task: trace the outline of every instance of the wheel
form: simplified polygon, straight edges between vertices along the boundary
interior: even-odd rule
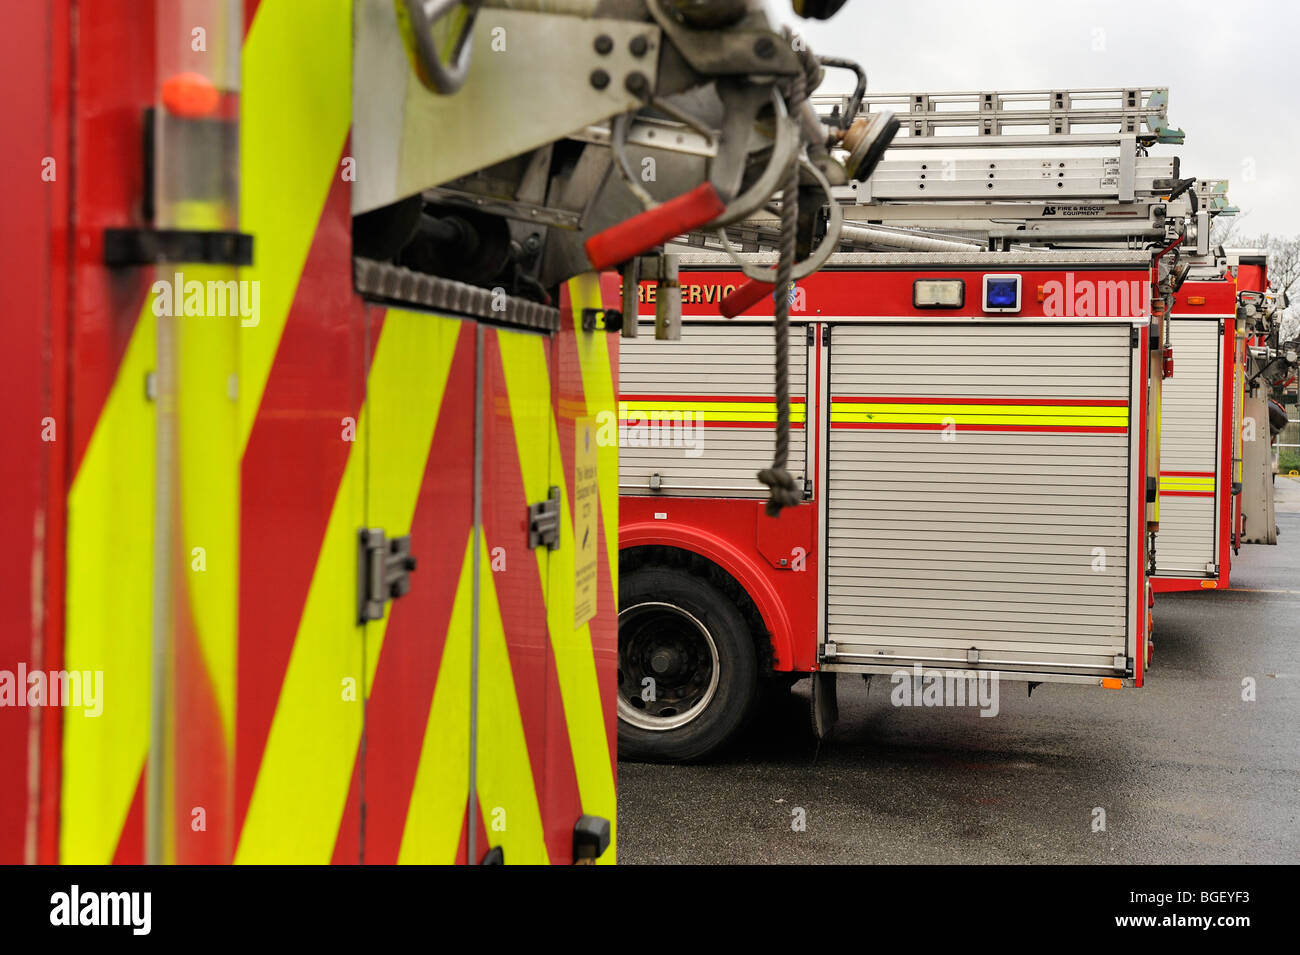
[[[753,638],[744,616],[723,591],[701,576],[682,568],[646,564],[620,577],[618,704],[619,757],[651,761],[682,762],[701,759],[720,748],[750,719],[758,694],[758,660]]]

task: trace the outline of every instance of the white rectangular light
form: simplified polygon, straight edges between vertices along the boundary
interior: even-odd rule
[[[965,282],[961,279],[919,279],[914,282],[913,291],[913,300],[915,308],[961,308],[964,303]]]

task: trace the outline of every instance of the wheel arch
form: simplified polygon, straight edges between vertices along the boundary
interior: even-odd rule
[[[731,583],[750,604],[749,610],[764,632],[755,634],[763,668],[773,671],[790,671],[793,659],[792,630],[788,616],[775,589],[765,577],[756,562],[738,553],[724,541],[698,530],[649,525],[625,525],[620,528],[620,563],[629,569],[662,557],[674,555],[683,562],[700,564]]]

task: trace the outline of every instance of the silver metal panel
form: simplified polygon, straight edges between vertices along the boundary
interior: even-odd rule
[[[630,73],[640,72],[654,89],[660,30],[646,22],[564,15],[562,8],[548,13],[496,8],[480,9],[474,29],[472,58],[466,84],[454,94],[440,97],[424,87],[416,76],[402,42],[391,0],[365,0],[356,4],[354,14],[354,74],[352,148],[359,172],[352,190],[353,213],[369,211],[520,154],[643,104],[623,83]],[[613,49],[599,63],[612,79],[602,90],[594,87],[583,64],[598,33],[614,39]],[[545,86],[545,95],[529,96],[527,108],[520,109],[521,77],[533,77]],[[645,36],[651,54],[638,59],[628,51],[633,36]]]
[[[1206,567],[1217,562],[1217,480],[1215,497],[1183,496],[1166,493],[1175,479],[1169,472],[1204,472],[1217,475],[1219,445],[1221,338],[1218,319],[1171,318],[1170,340],[1174,353],[1174,376],[1162,382],[1160,437],[1161,445],[1161,468],[1160,525],[1156,540],[1156,575],[1213,577]]]
[[[856,193],[858,202],[1006,199],[1058,201],[1078,199],[1122,198],[1122,165],[1120,157],[1060,158],[999,158],[970,159],[889,160],[881,163]],[[1129,200],[1135,191],[1150,195],[1162,192],[1155,180],[1174,178],[1177,164],[1171,158],[1141,157],[1135,162],[1134,181],[1128,184]],[[1169,192],[1165,182],[1163,192]]]
[[[1276,544],[1278,531],[1273,491],[1273,469],[1272,450],[1269,438],[1268,409],[1266,397],[1261,390],[1245,395],[1245,408],[1243,424],[1248,422],[1253,434],[1253,440],[1243,441],[1242,507],[1244,519],[1244,539],[1245,543]]]
[[[620,419],[636,413],[631,396],[653,395],[667,409],[703,412],[708,419],[711,409],[730,398],[764,398],[768,401],[752,403],[753,411],[770,418],[747,427],[722,427],[715,422],[685,419],[683,428],[675,422],[656,428],[630,419],[620,433],[620,491],[626,494],[649,494],[656,476],[661,495],[766,497],[768,490],[756,480],[758,471],[771,466],[775,437],[774,328],[769,324],[692,325],[679,341],[656,341],[645,326],[636,339],[623,339],[620,346]],[[809,353],[804,325],[792,325],[790,332],[790,395],[805,402],[792,402],[792,422],[798,421],[794,410],[806,408]],[[807,477],[807,423],[810,419],[805,410],[800,426],[792,427],[788,470],[798,481]]]
[[[1126,656],[1130,621],[1129,570],[1132,433],[1069,433],[959,428],[949,442],[936,430],[831,428],[829,446],[826,640],[834,644],[836,669],[912,665],[968,667],[967,652],[974,647],[982,661],[972,666],[1031,675],[1035,679],[1116,676],[1115,656]],[[860,325],[835,327],[831,339],[830,386],[832,398],[871,396],[900,403],[916,397],[1037,399],[1065,405],[1099,399],[1130,401],[1132,348],[1127,327],[1086,325],[993,328]],[[1105,569],[1096,571],[1098,548],[1105,550]]]

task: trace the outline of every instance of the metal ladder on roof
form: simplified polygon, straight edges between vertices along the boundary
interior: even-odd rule
[[[885,109],[898,115],[900,131],[869,181],[848,183],[833,190],[845,218],[841,249],[973,250],[1102,247],[1140,248],[1184,237],[1188,253],[1208,254],[1210,218],[1238,211],[1227,202],[1227,180],[1184,178],[1177,155],[1151,156],[1151,147],[1183,144],[1186,134],[1168,123],[1168,87],[1119,87],[1104,89],[863,94],[858,112],[849,117],[853,94],[814,95],[811,101],[824,120],[842,126]],[[744,250],[769,248],[775,216],[769,211],[738,223],[727,231]],[[690,236],[687,245],[711,249],[712,236]],[[1073,147],[1088,151],[1084,156],[1064,152]],[[1013,147],[1031,154],[1002,155]]]

